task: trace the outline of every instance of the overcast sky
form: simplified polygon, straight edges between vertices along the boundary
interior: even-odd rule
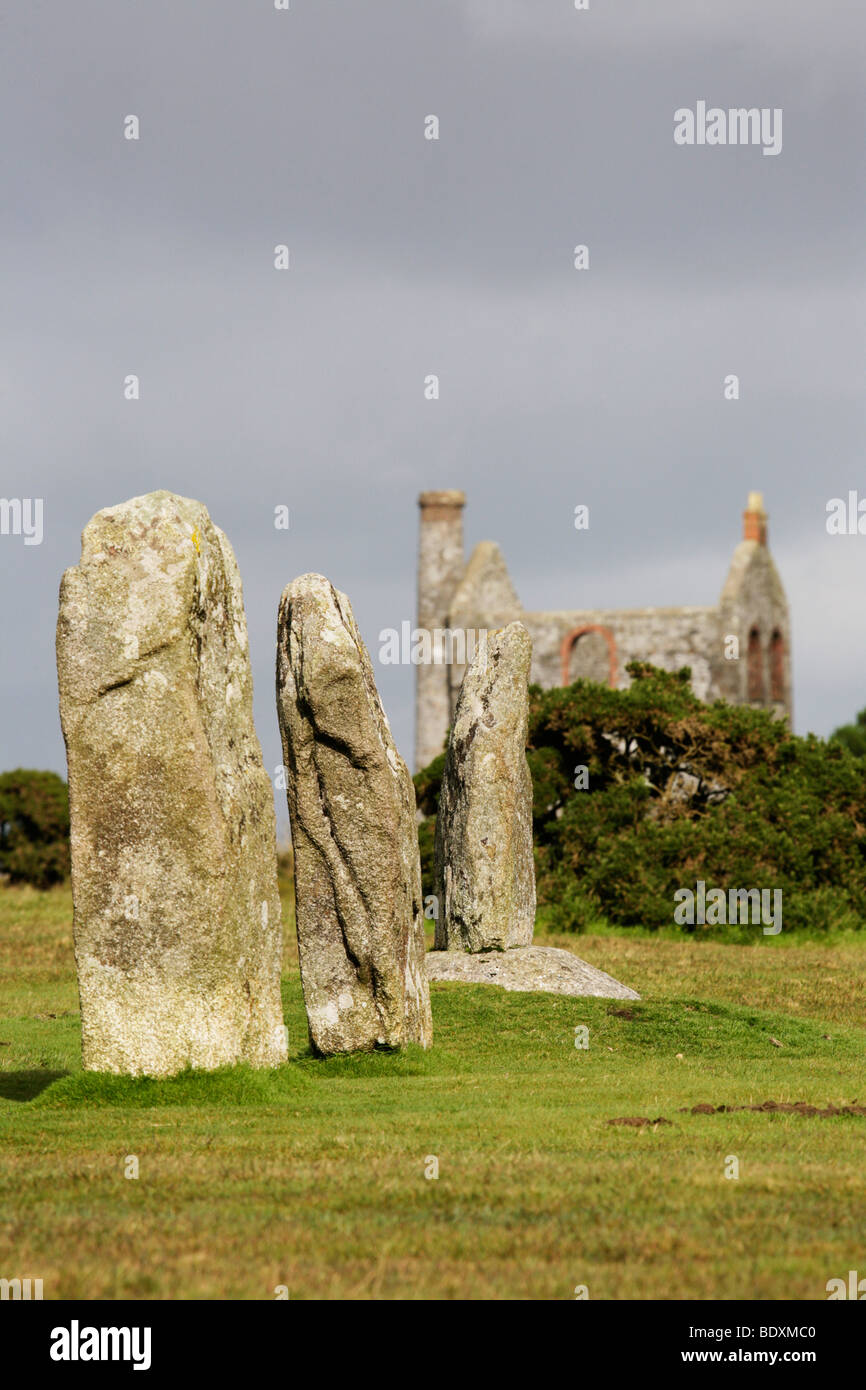
[[[416,495],[422,488],[465,488],[467,541],[498,539],[527,608],[716,603],[751,488],[765,492],[771,544],[792,608],[795,728],[825,734],[866,705],[866,536],[828,536],[826,501],[866,487],[864,460],[864,10],[860,0],[596,0],[585,13],[563,0],[293,0],[287,13],[268,0],[12,0],[0,18],[2,237],[0,396],[3,496],[44,498],[44,543],[0,535],[2,668],[0,766],[66,767],[57,711],[54,641],[58,582],[95,510],[160,487],[202,500],[234,544],[243,577],[253,656],[257,724],[269,771],[281,760],[272,686],[278,594],[297,573],[320,570],[349,595],[375,661],[379,630],[415,616]],[[697,105],[783,109],[783,148],[675,146],[674,111]],[[413,668],[376,668],[399,749],[411,763]],[[574,504],[590,505],[590,531],[573,530]],[[290,246],[291,270],[273,269],[277,243]],[[723,399],[726,374],[740,376],[740,401]],[[575,244],[589,245],[590,270],[573,269]],[[140,376],[141,400],[124,400],[124,377]],[[440,376],[440,400],[424,400],[424,377]],[[276,505],[290,506],[290,531],[274,530]],[[124,140],[124,117],[139,116],[140,140]],[[439,117],[439,141],[424,139],[426,116]]]

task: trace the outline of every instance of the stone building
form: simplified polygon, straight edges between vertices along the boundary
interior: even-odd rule
[[[418,587],[418,629],[432,634],[432,659],[416,665],[415,766],[424,767],[441,752],[473,641],[484,630],[501,628],[518,618],[528,629],[533,643],[531,680],[546,688],[568,684],[581,677],[624,688],[630,683],[624,667],[632,660],[643,660],[670,671],[689,665],[694,693],[703,701],[722,700],[766,708],[790,720],[792,713],[789,612],[784,591],[767,544],[767,517],[760,492],[750,492],[743,518],[744,529],[716,606],[584,610],[568,608],[545,612],[525,612],[515,591],[499,546],[489,541],[479,542],[467,563],[464,556],[462,514],[466,496],[461,491],[429,491],[421,494]]]

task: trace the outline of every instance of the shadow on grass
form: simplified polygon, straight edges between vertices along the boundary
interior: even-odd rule
[[[403,1049],[377,1047],[373,1049],[333,1055],[322,1055],[309,1046],[295,1055],[293,1062],[310,1077],[352,1081],[392,1076],[409,1077],[436,1075],[444,1070],[451,1071],[459,1066],[459,1060],[441,1047],[427,1050],[414,1043]]]
[[[30,1101],[55,1082],[67,1076],[68,1072],[39,1069],[28,1071],[16,1071],[0,1072],[0,1099],[22,1102]]]
[[[260,1070],[241,1065],[209,1071],[187,1070],[171,1077],[130,1076],[92,1072],[43,1073],[18,1074],[40,1079],[40,1084],[28,1094],[15,1094],[15,1099],[30,1099],[41,1108],[60,1109],[111,1107],[141,1109],[180,1106],[216,1107],[221,1108],[282,1106],[296,1103],[304,1093],[315,1094],[318,1082],[340,1078],[346,1080],[376,1079],[390,1076],[404,1079],[432,1071],[429,1055],[413,1047],[408,1053],[354,1053],[345,1057],[315,1058],[309,1050],[280,1067]]]

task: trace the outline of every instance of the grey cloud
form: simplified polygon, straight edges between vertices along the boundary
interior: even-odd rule
[[[278,592],[298,572],[321,570],[348,593],[373,654],[380,630],[414,616],[416,496],[421,487],[465,486],[467,540],[499,539],[524,604],[537,607],[716,601],[749,488],[765,490],[773,548],[793,605],[796,724],[825,733],[864,705],[866,539],[825,537],[825,501],[863,483],[861,17],[842,3],[596,4],[588,15],[561,4],[303,3],[286,14],[235,4],[59,4],[51,0],[3,18],[0,70],[4,130],[0,373],[5,495],[45,497],[45,543],[26,552],[18,538],[0,537],[0,580],[3,584],[0,765],[63,766],[52,664],[57,585],[89,516],[98,508],[162,485],[203,500],[236,547],[244,579],[256,683],[256,715],[269,769],[280,760],[273,701],[273,650]],[[697,100],[785,107],[784,151],[773,161],[750,149],[675,149],[672,112]],[[402,752],[411,749],[412,668],[378,668],[383,696]],[[570,519],[578,500],[592,504],[592,530],[577,537]],[[139,144],[121,140],[121,118],[132,111],[143,119]],[[731,370],[741,375],[742,400],[724,403],[720,381]],[[142,401],[123,402],[121,384],[128,371],[141,374]],[[292,271],[273,271],[272,248],[290,243]],[[571,268],[575,242],[591,245],[590,272]],[[439,144],[422,140],[426,113],[443,118]],[[423,401],[425,373],[441,374],[441,400]],[[291,531],[274,532],[273,506],[290,505]]]

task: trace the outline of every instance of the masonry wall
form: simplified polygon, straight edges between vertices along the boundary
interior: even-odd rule
[[[641,660],[671,671],[687,665],[692,669],[692,686],[698,698],[705,700],[715,698],[718,683],[715,656],[720,651],[718,610],[710,607],[686,607],[625,610],[566,610],[549,613],[522,613],[521,617],[533,640],[532,680],[546,688],[563,684],[562,646],[564,638],[581,629],[603,628],[611,635],[615,646],[616,686],[623,689],[630,683],[624,667],[630,660]],[[577,638],[569,663],[568,682],[585,673],[580,668],[580,644],[592,641],[598,650],[603,647],[606,665],[609,646],[603,635],[589,632]],[[602,679],[608,672],[595,661],[596,669],[586,672],[589,678]]]

